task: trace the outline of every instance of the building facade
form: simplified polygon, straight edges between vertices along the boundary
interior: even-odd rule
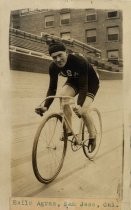
[[[122,11],[118,10],[107,10],[85,9],[72,9],[50,10],[32,10],[27,9],[25,10],[12,11],[11,16],[11,27],[31,33],[38,35],[41,35],[46,32],[50,34],[69,39],[72,38],[88,44],[101,50],[102,52],[102,61],[109,61],[113,63],[122,66],[122,39],[123,41],[122,34]]]

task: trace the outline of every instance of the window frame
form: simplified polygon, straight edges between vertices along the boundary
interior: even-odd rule
[[[65,13],[60,13],[60,26],[63,26],[70,25],[71,21],[71,12],[63,12]],[[70,15],[69,22],[68,23],[62,24],[62,20],[69,20],[67,19],[62,19],[62,15],[66,15],[64,14],[69,14]]]
[[[62,39],[62,34],[70,34],[70,38],[69,39],[71,38],[71,32],[67,31],[69,32],[60,32],[60,36]],[[63,39],[65,39],[64,37]]]
[[[120,57],[119,52],[120,54],[119,49],[110,49],[112,50],[107,50],[107,57],[108,62],[115,63],[113,64],[118,64],[119,62]],[[110,55],[108,53],[115,51],[113,52],[117,51],[118,53],[118,57],[114,57],[110,58],[108,55]]]
[[[86,42],[87,44],[92,43],[96,43],[97,41],[97,29],[95,28],[91,28],[93,29],[86,29]],[[87,34],[88,31],[95,31],[96,32],[96,36],[94,37],[96,37],[95,41],[91,42],[93,41],[89,42],[87,40],[88,37]],[[92,37],[93,37],[93,36],[92,35]]]
[[[44,17],[45,20],[45,28],[50,28],[54,27],[55,20],[55,16],[53,15],[48,15]],[[53,17],[54,20],[52,21],[46,21],[46,17],[47,19],[49,17]],[[46,25],[46,23],[48,23],[49,22],[53,22],[53,25],[49,26]]]
[[[118,42],[120,37],[119,25],[118,27],[118,25],[116,26],[111,26],[107,27],[107,41],[110,42]],[[109,28],[118,28],[118,34],[109,34],[108,32]],[[118,35],[118,39],[109,39],[109,35]]]
[[[107,19],[112,19],[119,18],[119,11],[117,10],[109,10],[111,11],[107,11]],[[108,16],[109,13],[113,12],[111,13],[116,12],[117,12],[117,16],[111,17]]]
[[[92,22],[97,21],[97,13],[95,9],[86,9],[86,15],[85,13],[86,18],[85,16],[85,22]],[[96,19],[91,20],[87,20],[87,16],[93,16],[94,14],[96,18]],[[92,10],[92,12],[88,15],[87,12],[88,10]]]

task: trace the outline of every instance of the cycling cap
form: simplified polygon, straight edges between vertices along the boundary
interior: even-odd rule
[[[66,47],[65,46],[62,42],[60,42],[56,41],[58,42],[54,41],[50,43],[49,46],[48,50],[50,55],[55,52],[60,51],[66,51]]]

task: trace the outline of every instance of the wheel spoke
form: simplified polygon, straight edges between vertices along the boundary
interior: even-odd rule
[[[65,155],[67,142],[66,141],[62,141],[60,140],[62,127],[61,116],[57,114],[55,114],[46,118],[40,130],[39,128],[37,133],[35,141],[38,143],[34,146],[33,151],[33,166],[34,172],[38,180],[44,183],[48,183],[52,181],[57,175],[61,169]]]

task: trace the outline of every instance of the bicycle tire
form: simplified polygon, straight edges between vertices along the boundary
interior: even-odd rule
[[[63,140],[57,139],[57,135],[59,136],[60,131],[58,125],[62,127],[62,118],[60,114],[55,113],[51,114],[50,114],[44,118],[37,130],[34,140],[33,148],[32,153],[32,164],[34,173],[38,181],[42,183],[47,184],[53,181],[57,176],[61,170],[62,166],[63,166],[64,158],[66,153],[67,147],[67,137],[65,125],[64,124],[62,129],[61,127],[63,134]],[[57,129],[57,133],[53,133],[53,135],[51,139],[49,139],[45,136],[47,135],[51,136],[52,129],[51,126],[51,120],[56,120],[56,123],[55,128]],[[50,161],[58,162],[56,161],[60,154],[61,155],[58,163],[57,164],[56,168],[50,169],[51,166],[54,167],[51,163]],[[46,126],[50,123],[49,127],[48,134],[46,134]],[[56,137],[57,143],[55,146],[55,141],[54,137],[55,139]],[[56,158],[55,156],[55,151],[57,154]],[[50,174],[48,177],[48,170]],[[41,164],[42,166],[42,171],[41,168]],[[44,134],[43,138],[42,134]],[[48,143],[47,145],[45,144]]]
[[[90,159],[90,160],[94,160],[93,159],[96,155],[99,149],[101,143],[102,135],[102,122],[101,115],[98,109],[96,108],[92,108],[91,111],[91,115],[93,119],[94,124],[96,131],[96,146],[93,152],[89,152],[88,148],[89,136],[88,129],[84,123],[83,122],[82,135],[82,140],[84,140],[85,136],[86,131],[88,136],[87,139],[87,140],[83,145],[83,151],[86,157]],[[97,118],[97,123],[96,121],[96,117],[94,120],[93,113],[95,113]]]

